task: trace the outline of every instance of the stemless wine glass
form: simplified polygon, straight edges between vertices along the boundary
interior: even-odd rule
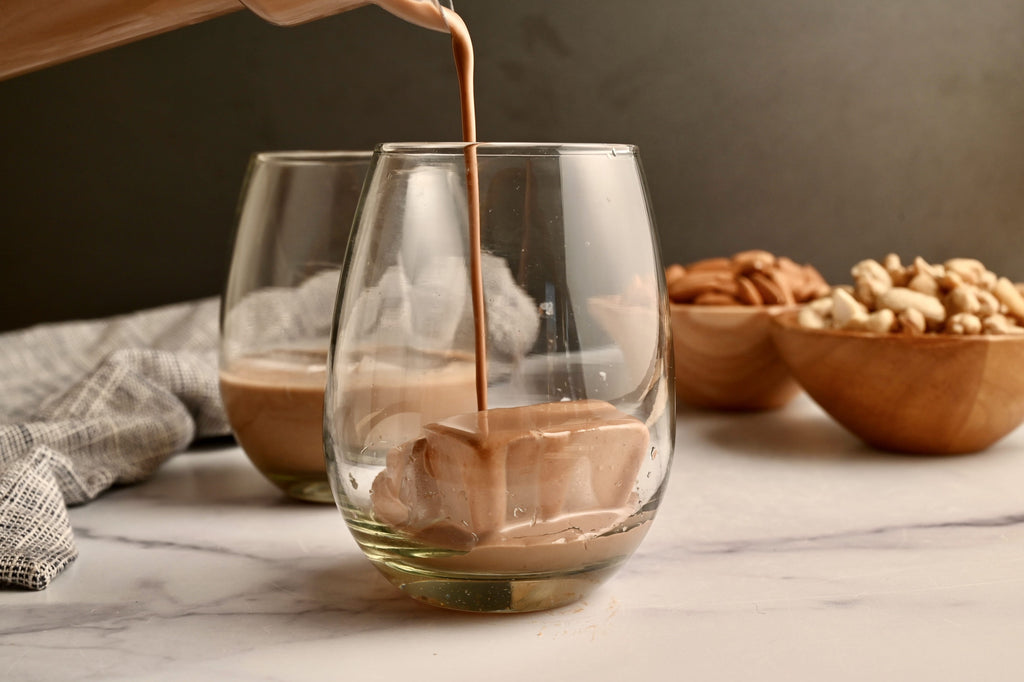
[[[634,551],[650,527],[667,481],[674,440],[674,394],[667,301],[651,212],[637,150],[629,145],[520,144],[383,144],[375,150],[345,263],[329,357],[324,430],[328,474],[338,506],[361,549],[392,583],[412,597],[437,606],[469,611],[512,612],[551,608],[578,600],[611,575]],[[480,250],[471,237],[469,206],[479,196]],[[474,299],[482,303],[486,328],[475,328]],[[469,182],[477,167],[479,195]],[[473,282],[482,283],[482,298],[475,298]]]
[[[220,387],[226,413],[237,440],[258,471],[293,498],[328,503],[333,501],[325,470],[322,428],[327,352],[335,297],[352,221],[369,164],[370,151],[308,152],[258,152],[251,160],[243,186],[236,237],[221,310]]]

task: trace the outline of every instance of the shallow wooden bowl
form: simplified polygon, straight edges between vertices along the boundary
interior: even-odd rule
[[[772,332],[778,351],[799,383],[816,402],[839,423],[873,447],[891,451],[926,454],[961,454],[982,451],[1011,432],[1024,420],[1024,336],[879,335],[874,333],[803,329],[797,324],[795,312],[776,317]]]
[[[792,400],[799,392],[799,387],[777,353],[771,338],[772,317],[786,308],[780,307],[744,306],[711,306],[672,304],[671,309],[677,397],[680,402],[698,408],[724,410],[767,410],[780,408]]]

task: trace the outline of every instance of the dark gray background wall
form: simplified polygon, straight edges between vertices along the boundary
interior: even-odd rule
[[[852,262],[892,251],[936,259],[957,255],[980,257],[1001,274],[1024,280],[1024,0],[637,0],[460,0],[456,6],[472,30],[477,51],[479,131],[482,140],[628,142],[639,144],[647,172],[666,263],[760,247],[814,263],[831,279],[843,281]],[[0,83],[0,330],[44,321],[99,316],[218,293],[224,280],[237,198],[248,155],[256,150],[366,148],[379,141],[458,139],[457,93],[447,37],[405,24],[376,8],[365,8],[300,27],[278,29],[245,11]]]

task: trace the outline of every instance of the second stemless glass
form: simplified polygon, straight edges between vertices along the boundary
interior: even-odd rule
[[[336,501],[361,549],[389,580],[412,597],[442,607],[473,611],[530,611],[558,606],[582,598],[630,556],[648,531],[666,484],[673,451],[675,417],[667,300],[646,187],[636,149],[629,145],[385,144],[375,150],[345,264],[331,341],[324,422],[328,474]],[[486,409],[479,411],[467,189],[467,158],[479,165],[482,279],[486,325]]]
[[[228,278],[221,304],[220,389],[228,419],[242,449],[262,474],[292,498],[328,503],[333,501],[324,463],[322,423],[327,351],[335,298],[352,222],[370,160],[370,151],[298,151],[257,153],[251,159],[241,195],[238,225]]]

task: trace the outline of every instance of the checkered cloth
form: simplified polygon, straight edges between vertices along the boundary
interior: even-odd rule
[[[43,590],[77,555],[66,507],[90,501],[115,484],[132,484],[150,476],[162,462],[198,438],[229,434],[217,384],[218,299],[205,299],[102,320],[51,324],[0,334],[0,585]]]

